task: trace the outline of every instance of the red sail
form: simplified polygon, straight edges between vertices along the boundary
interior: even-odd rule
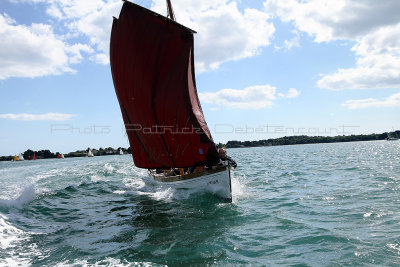
[[[114,84],[130,144],[135,165],[142,168],[161,168],[199,166],[216,159],[217,151],[204,117],[198,97],[195,81],[193,48],[194,44],[193,31],[175,22],[160,15],[130,2],[124,2],[119,18],[114,18],[111,36],[110,49],[110,60]]]

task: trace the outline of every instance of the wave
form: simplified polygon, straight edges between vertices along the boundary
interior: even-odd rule
[[[247,199],[253,197],[253,194],[248,190],[247,183],[246,175],[235,172],[231,172],[231,176],[232,196],[232,201],[235,205],[236,204],[241,200],[243,199]]]
[[[21,249],[21,244],[26,243],[29,239],[29,234],[17,228],[8,222],[8,218],[0,213],[0,266],[29,266],[33,256],[41,255],[40,251],[37,248],[33,243],[28,251]]]
[[[21,240],[24,232],[10,224],[7,220],[8,218],[0,213],[0,248],[4,250],[14,246],[13,244]]]
[[[96,266],[94,267],[101,266],[113,267],[116,266],[126,267],[137,266],[142,266],[146,267],[151,266],[165,266],[165,265],[150,263],[152,262],[129,262],[125,260],[116,259],[108,257],[108,258],[101,260],[96,261],[92,263],[86,259],[70,261],[66,261],[59,263],[55,265],[56,267],[85,266],[89,267]]]
[[[34,185],[33,184],[29,184],[20,191],[19,195],[15,198],[10,199],[6,199],[0,198],[0,206],[6,207],[9,208],[21,208],[26,204],[32,201],[36,198],[36,194]]]

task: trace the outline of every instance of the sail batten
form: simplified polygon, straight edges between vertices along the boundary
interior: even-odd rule
[[[193,50],[194,44],[193,31],[162,16],[130,2],[124,2],[119,18],[114,20],[111,36],[110,47],[110,61],[115,90],[117,95],[131,148],[135,165],[142,168],[155,168],[184,167],[204,165],[217,157],[216,148],[207,125],[198,98],[194,75],[194,59]]]

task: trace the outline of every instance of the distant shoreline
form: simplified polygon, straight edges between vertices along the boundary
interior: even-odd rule
[[[234,141],[236,140],[229,141],[225,144],[221,143],[218,144],[219,147],[234,148],[259,147],[272,146],[294,145],[307,144],[335,143],[344,142],[369,141],[384,140],[391,137],[398,138],[400,137],[400,130],[396,131],[386,132],[380,134],[356,135],[347,135],[329,137],[331,136],[307,136],[303,135],[297,136],[288,136],[272,139],[267,139],[255,141]],[[54,153],[49,150],[44,150],[34,151],[29,149],[22,154],[26,160],[32,159],[34,154],[35,154],[36,159],[44,159],[57,158],[59,152]],[[109,147],[107,148],[92,149],[94,156],[119,155],[121,149],[124,154],[131,154],[131,148],[124,148],[120,147],[116,149]],[[74,157],[86,157],[88,153],[89,148],[85,150],[78,150],[74,152],[70,152],[64,155],[65,158]],[[9,156],[0,156],[0,161],[10,161],[15,157],[11,155]]]
[[[362,134],[360,135],[352,135],[332,136],[334,137],[326,136],[307,136],[303,135],[295,136],[288,136],[272,139],[267,139],[255,141],[228,141],[225,145],[220,143],[219,146],[224,146],[227,148],[238,148],[253,147],[276,146],[288,145],[309,144],[332,143],[346,142],[365,141],[387,140],[390,137],[400,138],[400,131],[395,131],[393,132],[387,132],[379,134],[370,134],[366,135]]]
[[[89,148],[85,150],[78,150],[74,152],[70,152],[66,154],[63,154],[59,152],[54,153],[49,150],[44,150],[34,151],[29,149],[22,153],[25,160],[33,160],[33,155],[37,159],[48,159],[57,158],[59,154],[64,156],[64,158],[83,157],[87,157],[89,149],[91,150],[94,156],[120,155],[120,150],[122,150],[123,154],[131,154],[131,148],[126,148],[120,147],[116,149],[109,147],[104,149],[102,148],[97,149],[93,149]],[[0,156],[0,161],[10,161],[14,159],[14,156],[10,155],[11,156]]]

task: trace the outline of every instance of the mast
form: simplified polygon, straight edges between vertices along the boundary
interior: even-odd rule
[[[167,1],[168,15],[171,20],[175,21],[175,18],[171,2],[172,1],[168,0]]]

